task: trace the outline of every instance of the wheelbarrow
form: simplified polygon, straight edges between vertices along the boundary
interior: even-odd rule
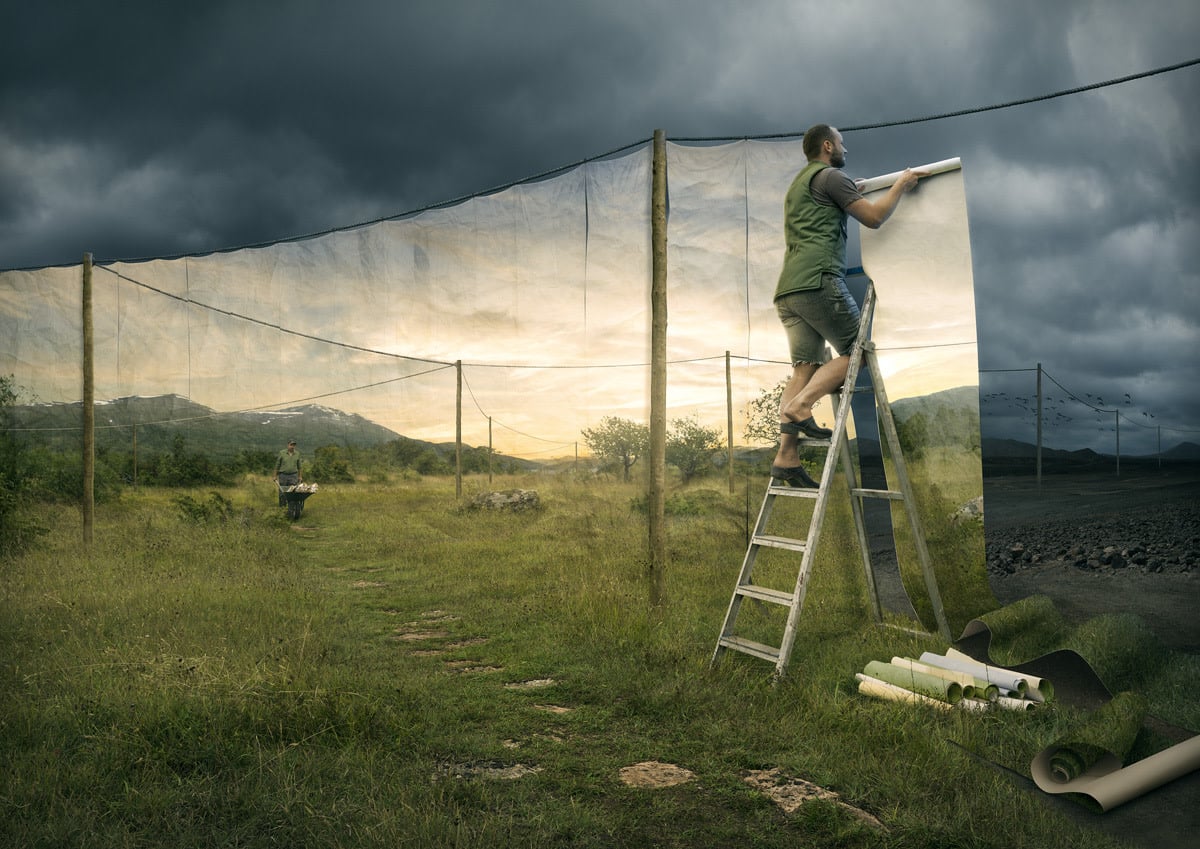
[[[317,485],[301,483],[284,487],[277,483],[277,487],[286,503],[287,516],[293,520],[299,519],[303,511],[304,504],[308,497],[317,491]]]

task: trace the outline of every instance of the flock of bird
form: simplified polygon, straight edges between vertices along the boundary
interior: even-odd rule
[[[1124,393],[1122,405],[1114,410],[1107,407],[1103,397],[1085,392],[1083,398],[1068,394],[1064,396],[1042,395],[1043,426],[1065,425],[1076,421],[1087,423],[1083,417],[1088,409],[1095,414],[1094,420],[1098,431],[1114,431],[1115,427],[1112,416],[1115,412],[1128,423],[1148,427],[1155,417],[1152,413],[1141,411],[1142,422],[1130,417],[1125,412],[1133,413],[1133,400],[1129,393]],[[1037,409],[1036,397],[1032,395],[1017,395],[1000,391],[983,394],[981,398],[981,412],[988,414],[1000,414],[1008,410],[1016,410],[1031,421],[1036,417]]]

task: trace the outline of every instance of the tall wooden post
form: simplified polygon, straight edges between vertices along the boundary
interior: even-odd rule
[[[665,601],[666,538],[665,521],[666,374],[667,300],[666,164],[665,134],[660,128],[653,134],[653,154],[651,208],[651,236],[652,242],[650,428],[648,511],[649,515],[650,593],[651,606],[658,607]]]
[[[727,460],[729,493],[733,494],[735,490],[734,447],[733,420],[731,363],[730,353],[727,349],[725,356],[726,376],[727,423]]]
[[[82,373],[83,378],[82,393],[82,456],[83,494],[82,503],[83,543],[89,547],[93,541],[94,515],[94,340],[92,294],[92,253],[85,253],[83,257],[82,278]]]
[[[456,486],[456,497],[461,499],[462,493],[462,361],[456,360],[456,428],[455,451]]]

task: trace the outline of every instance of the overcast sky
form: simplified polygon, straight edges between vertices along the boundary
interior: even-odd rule
[[[1193,0],[1005,0],[697,3],[611,0],[338,2],[62,3],[20,4],[8,1],[0,43],[0,269],[75,263],[88,250],[100,261],[199,253],[340,228],[471,195],[631,144],[663,128],[669,138],[739,137],[800,132],[818,120],[853,129],[1030,98],[1187,62],[1200,57],[1200,9]],[[1200,64],[1171,72],[1013,108],[883,129],[847,131],[848,171],[864,177],[955,156],[963,158],[971,227],[986,435],[1032,434],[1032,371],[1039,361],[1047,372],[1048,416],[1061,416],[1047,443],[1111,451],[1113,415],[1064,398],[1070,392],[1098,409],[1122,411],[1122,452],[1151,453],[1161,424],[1163,447],[1200,439],[1200,399],[1194,374],[1200,351],[1200,141],[1196,127]]]

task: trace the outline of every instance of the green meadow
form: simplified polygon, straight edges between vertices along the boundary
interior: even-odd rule
[[[1104,848],[1120,844],[1066,816],[968,750],[1024,756],[1061,717],[940,711],[859,696],[853,675],[871,660],[947,648],[942,639],[875,625],[844,498],[834,498],[787,677],[773,682],[769,663],[729,652],[711,669],[711,657],[766,479],[675,487],[668,497],[668,563],[663,605],[650,606],[645,498],[640,485],[566,475],[467,479],[461,500],[451,479],[415,478],[322,487],[294,524],[276,506],[271,481],[258,476],[221,491],[134,490],[98,508],[93,545],[84,548],[78,509],[48,505],[40,517],[50,530],[29,552],[0,561],[0,845],[17,847],[977,847],[1043,846]],[[978,480],[957,480],[935,455],[928,462],[944,488],[921,487],[928,537],[953,630],[996,605],[982,574],[982,534],[948,519],[955,505],[978,492]],[[1200,725],[1193,700],[1200,674],[1194,658],[1172,658],[1144,640],[1158,676],[1152,710],[1173,723]],[[755,769],[812,782],[839,794],[788,813],[745,778]],[[486,490],[536,488],[541,508],[520,513],[469,509],[470,496]],[[691,780],[659,789],[628,786],[620,770],[649,760],[687,769]],[[1109,626],[1124,641],[1142,633],[1122,620]],[[880,825],[861,820],[847,805],[869,813]],[[786,563],[763,566],[785,576]]]

